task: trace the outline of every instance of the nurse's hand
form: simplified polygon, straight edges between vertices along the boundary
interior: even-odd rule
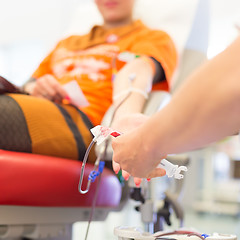
[[[112,140],[113,154],[113,168],[115,172],[121,169],[126,171],[126,172],[134,177],[143,178],[150,178],[164,176],[166,173],[164,169],[156,168],[160,161],[165,156],[159,157],[160,156],[155,156],[154,151],[154,146],[149,146],[147,142],[145,142],[145,134],[141,126],[129,132],[122,135]],[[154,134],[153,131],[146,134]]]
[[[132,113],[134,114],[129,114],[125,116],[122,117],[120,116],[115,117],[115,118],[111,127],[113,129],[118,131],[122,133],[126,133],[134,129],[144,123],[148,118],[148,117],[140,113]],[[114,170],[116,174],[120,171],[120,165],[117,163],[113,161],[112,160],[112,165]],[[122,175],[126,181],[130,176],[130,174],[126,171],[122,169]],[[142,179],[140,178],[134,178],[134,183],[135,181],[136,186],[139,186],[141,182]]]
[[[46,74],[39,78],[35,81],[33,86],[32,87],[30,94],[37,97],[41,97],[58,103],[62,102],[63,99],[67,97],[67,93],[58,81],[52,75],[48,74]]]
[[[161,169],[156,169],[152,168],[147,175],[143,170],[143,166],[135,166],[135,162],[141,160],[135,157],[137,150],[138,152],[138,147],[136,143],[142,145],[139,143],[145,139],[139,138],[138,133],[138,129],[149,117],[139,113],[135,113],[130,115],[125,116],[114,121],[112,127],[113,129],[123,133],[120,137],[115,138],[112,139],[114,152],[113,155],[113,168],[116,173],[122,168],[122,174],[125,179],[129,178],[130,174],[135,177],[140,177],[134,179],[137,186],[141,184],[141,178],[144,177],[151,178],[165,175],[165,170]],[[136,168],[140,168],[140,172],[135,171]],[[145,159],[145,163],[147,163],[148,159]],[[144,149],[140,149],[140,151]]]

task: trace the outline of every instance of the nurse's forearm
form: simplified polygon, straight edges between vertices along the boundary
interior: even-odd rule
[[[187,151],[202,147],[210,143],[237,132],[240,128],[240,37],[235,42],[222,53],[204,65],[192,75],[173,97],[171,102],[162,111],[158,113],[145,124],[143,128],[146,138],[146,143],[153,147],[156,155],[162,155]]]

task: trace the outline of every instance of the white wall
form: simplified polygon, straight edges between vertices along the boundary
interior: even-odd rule
[[[1,11],[0,18],[0,23],[1,35],[0,42],[1,44],[19,41],[35,39],[40,39],[48,42],[58,38],[61,36],[62,31],[67,28],[73,11],[80,2],[84,3],[86,1],[76,0],[0,0],[0,7]]]
[[[26,81],[42,59],[47,53],[65,33],[70,23],[72,14],[74,10],[80,3],[83,4],[88,0],[0,0],[0,74],[5,76],[13,82],[19,85]]]
[[[210,58],[225,49],[238,34],[238,32],[235,26],[237,22],[240,26],[240,16],[239,12],[240,8],[240,1],[238,0],[210,0],[211,2],[211,13],[210,36],[210,40],[209,44],[208,57]]]

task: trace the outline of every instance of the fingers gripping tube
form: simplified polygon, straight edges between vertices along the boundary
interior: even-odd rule
[[[91,129],[91,131],[94,136],[94,137],[93,141],[97,142],[97,145],[101,144],[101,143],[107,139],[110,135],[116,137],[121,135],[121,133],[113,130],[113,129],[99,125]],[[169,177],[173,177],[177,179],[181,179],[185,176],[179,172],[184,171],[186,172],[188,170],[186,166],[181,166],[175,165],[165,159],[162,159],[160,164],[157,166],[160,168],[162,168],[166,170],[166,175]]]
[[[186,166],[181,166],[175,165],[165,159],[162,159],[160,164],[157,166],[160,168],[162,168],[166,170],[166,175],[169,177],[173,177],[176,179],[181,179],[185,176],[179,172],[184,171],[186,172],[188,170]],[[98,145],[100,144],[107,139],[109,135],[116,137],[121,135],[121,133],[113,130],[113,129],[99,125],[91,129],[92,134],[94,135],[94,139],[93,140],[98,143],[96,144]]]
[[[83,162],[81,169],[81,173],[79,183],[79,192],[83,194],[87,193],[89,191],[91,183],[95,180],[98,175],[103,171],[103,165],[100,161],[100,157],[98,157],[96,161],[94,166],[94,170],[91,172],[89,176],[86,190],[82,190],[82,186],[85,167],[89,153],[95,141],[97,145],[99,145],[105,141],[110,135],[114,137],[117,137],[121,135],[121,133],[110,128],[99,125],[98,125],[91,129],[90,130],[94,137],[89,145],[84,157]],[[179,173],[182,171],[187,171],[187,167],[175,165],[165,159],[162,159],[160,164],[157,166],[166,170],[166,175],[169,177],[173,177],[177,179],[181,179],[185,176]],[[99,165],[99,169],[97,172],[96,169]]]

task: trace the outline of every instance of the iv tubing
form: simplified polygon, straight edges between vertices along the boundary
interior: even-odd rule
[[[86,190],[82,190],[82,186],[84,173],[85,167],[88,157],[90,151],[94,143],[95,143],[94,140],[92,140],[86,151],[81,168],[81,172],[80,177],[78,189],[80,193],[84,194],[88,192],[90,187],[91,181],[92,180],[88,180],[87,186]],[[99,162],[98,158],[95,163],[95,164],[94,168],[96,166],[96,162],[98,164]]]

